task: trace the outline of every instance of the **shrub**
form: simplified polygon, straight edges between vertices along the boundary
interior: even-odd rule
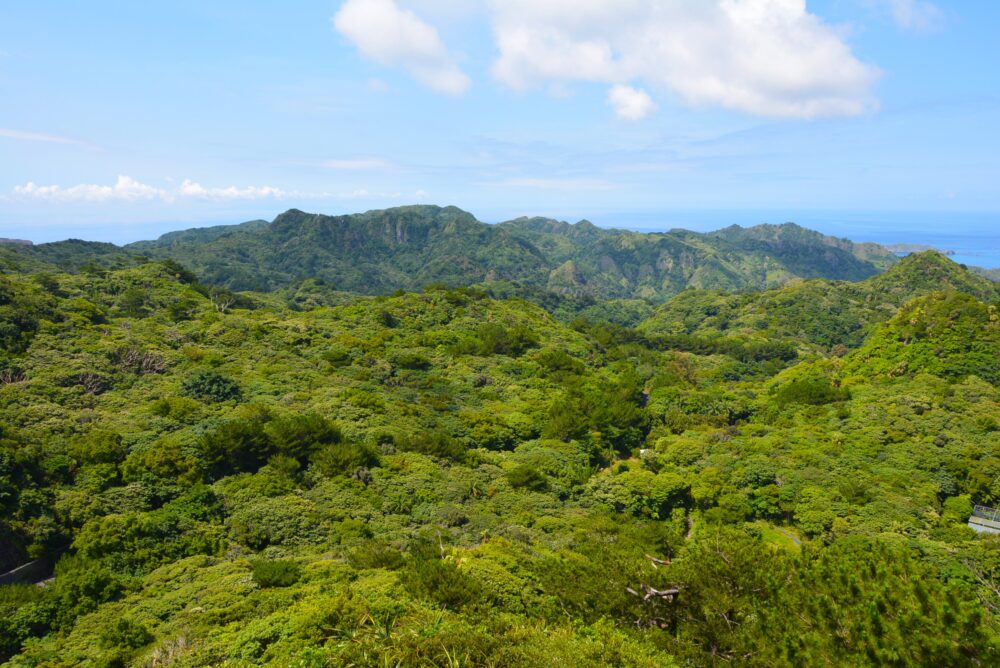
[[[482,590],[478,582],[460,570],[454,561],[442,558],[439,544],[434,540],[423,538],[416,541],[410,548],[411,556],[400,576],[403,586],[418,595],[431,600],[451,610],[458,610],[478,602],[482,595]]]
[[[137,649],[152,642],[154,637],[144,625],[126,618],[119,618],[100,634],[100,643],[102,647],[113,649]]]
[[[301,461],[305,460],[310,453],[323,446],[341,443],[343,439],[340,429],[332,422],[317,414],[303,414],[284,417],[271,422],[266,426],[266,431],[278,452]]]
[[[347,558],[350,565],[357,569],[379,569],[396,570],[402,567],[405,562],[403,554],[397,549],[386,542],[377,540],[370,540],[347,552]]]
[[[319,472],[326,476],[334,476],[350,474],[362,467],[374,467],[379,465],[379,458],[373,449],[367,445],[355,443],[336,443],[323,448],[315,452],[312,457],[312,462]]]
[[[206,401],[219,402],[241,399],[242,393],[238,384],[229,377],[212,370],[203,370],[185,379],[182,386],[183,392],[188,396]]]
[[[257,560],[251,563],[254,582],[261,587],[288,587],[298,582],[301,576],[301,567],[293,561],[287,560]]]
[[[199,449],[212,474],[218,477],[237,472],[253,472],[263,466],[275,451],[275,447],[263,420],[259,419],[235,420],[223,424],[213,431],[206,434],[199,440]]]
[[[394,364],[401,368],[411,370],[426,370],[430,369],[432,365],[431,361],[419,353],[404,351],[395,355],[393,359]]]
[[[424,433],[396,439],[398,450],[416,452],[430,456],[460,461],[465,455],[466,449],[462,443],[441,432]]]
[[[850,398],[850,394],[847,389],[834,387],[828,378],[806,378],[793,380],[780,386],[775,393],[775,397],[779,404],[788,404],[792,403],[812,405],[822,405],[840,401],[844,401]]]
[[[507,472],[506,476],[510,484],[515,488],[538,492],[545,491],[548,487],[548,478],[534,467],[528,464],[522,464]]]

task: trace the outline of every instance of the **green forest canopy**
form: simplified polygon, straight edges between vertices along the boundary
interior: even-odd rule
[[[0,658],[12,665],[405,665],[995,665],[998,661],[1000,542],[965,526],[973,504],[1000,503],[1000,296],[993,285],[932,252],[912,257],[861,283],[812,279],[749,294],[687,289],[654,310],[629,310],[632,327],[592,316],[631,308],[627,304],[538,291],[532,301],[502,295],[503,283],[362,296],[313,280],[269,293],[228,293],[174,262],[150,261],[115,270],[10,272],[0,277],[0,555],[3,570],[42,556],[60,557],[49,584],[0,586]]]

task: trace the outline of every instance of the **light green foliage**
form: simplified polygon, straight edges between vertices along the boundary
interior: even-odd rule
[[[995,297],[959,270],[931,256],[899,263],[890,273],[858,284],[805,281],[765,293],[684,292],[643,323],[630,305],[534,294],[507,284],[511,298],[493,299],[487,289],[438,287],[386,297],[355,296],[314,281],[280,293],[226,296],[198,285],[183,267],[154,262],[112,271],[2,277],[5,303],[28,306],[29,326],[3,330],[0,378],[0,559],[5,569],[47,554],[60,561],[47,587],[0,586],[0,657],[17,665],[538,665],[996,665],[998,542],[964,526],[972,505],[1000,503],[1000,390],[995,372]],[[592,235],[586,227],[523,222],[498,227],[508,261],[521,263],[525,237],[565,263],[575,259],[566,235]],[[606,250],[609,263],[560,270],[551,281],[574,293],[580,272],[604,291],[632,261],[623,244],[651,254],[650,240],[615,234],[586,242]],[[816,242],[782,229],[723,233],[716,242],[766,246]],[[894,283],[892,273],[915,280],[920,262],[948,292]],[[422,277],[455,277],[453,263],[422,269],[415,263],[403,268]],[[556,319],[603,310],[621,315],[614,323]],[[464,234],[478,227],[453,211],[439,221]],[[233,282],[285,280],[278,274],[232,274]],[[832,317],[816,313],[817,298],[845,307]],[[324,240],[341,233],[302,214]],[[347,286],[359,276],[344,268],[336,283]],[[700,275],[709,288],[723,277],[707,270]],[[777,270],[759,257],[753,273]],[[850,275],[860,267],[836,252]]]

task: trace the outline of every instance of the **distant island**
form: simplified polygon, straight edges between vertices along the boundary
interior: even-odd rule
[[[883,244],[884,248],[898,255],[904,256],[909,254],[929,251],[933,250],[948,256],[952,256],[957,253],[952,250],[941,249],[931,245],[908,243],[900,243],[898,244]]]
[[[20,245],[25,246],[33,246],[33,242],[29,240],[16,239],[4,238],[0,238],[0,244]]]

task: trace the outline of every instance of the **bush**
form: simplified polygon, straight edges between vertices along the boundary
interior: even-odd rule
[[[447,560],[442,557],[440,545],[432,539],[423,538],[416,541],[410,550],[411,555],[400,577],[403,586],[417,595],[431,600],[451,610],[458,610],[478,602],[482,595],[482,589],[478,582],[460,570],[453,560]]]
[[[242,394],[239,385],[229,377],[212,370],[203,370],[186,379],[181,387],[185,395],[198,399],[214,402],[221,402],[231,400],[241,400]]]
[[[137,649],[152,642],[154,637],[144,625],[126,618],[119,618],[109,627],[100,634],[100,643],[102,647],[112,649]]]
[[[506,476],[510,484],[515,488],[538,492],[544,492],[548,487],[548,478],[534,467],[528,464],[522,464],[507,472]]]
[[[432,432],[428,433],[418,434],[409,437],[396,439],[396,444],[399,450],[405,451],[416,452],[430,456],[458,461],[464,458],[466,450],[463,444],[442,432]]]
[[[303,462],[314,451],[323,446],[341,443],[343,439],[340,429],[332,422],[317,414],[306,414],[283,417],[267,424],[266,431],[278,452]]]
[[[397,366],[404,369],[413,370],[429,370],[432,366],[432,362],[419,353],[404,351],[395,355],[392,361]]]
[[[779,404],[788,404],[792,403],[812,405],[822,405],[840,401],[844,401],[850,399],[850,394],[847,389],[834,387],[828,378],[806,378],[793,380],[778,387],[775,393],[775,398]]]
[[[213,431],[206,434],[199,440],[199,448],[205,462],[214,476],[220,477],[237,472],[256,472],[275,452],[275,446],[266,428],[265,422],[259,418],[249,420],[234,420],[223,424]]]
[[[323,448],[313,454],[312,461],[317,470],[322,474],[329,477],[350,474],[362,467],[369,468],[379,466],[379,458],[373,449],[367,445],[354,443],[336,443]]]
[[[466,339],[453,346],[452,353],[482,356],[498,355],[519,356],[529,349],[537,346],[539,342],[539,336],[525,325],[518,325],[509,329],[497,323],[486,323],[476,328],[474,339]]]
[[[288,560],[257,560],[251,563],[254,582],[261,587],[288,587],[298,582],[301,576],[301,567],[295,562]]]

